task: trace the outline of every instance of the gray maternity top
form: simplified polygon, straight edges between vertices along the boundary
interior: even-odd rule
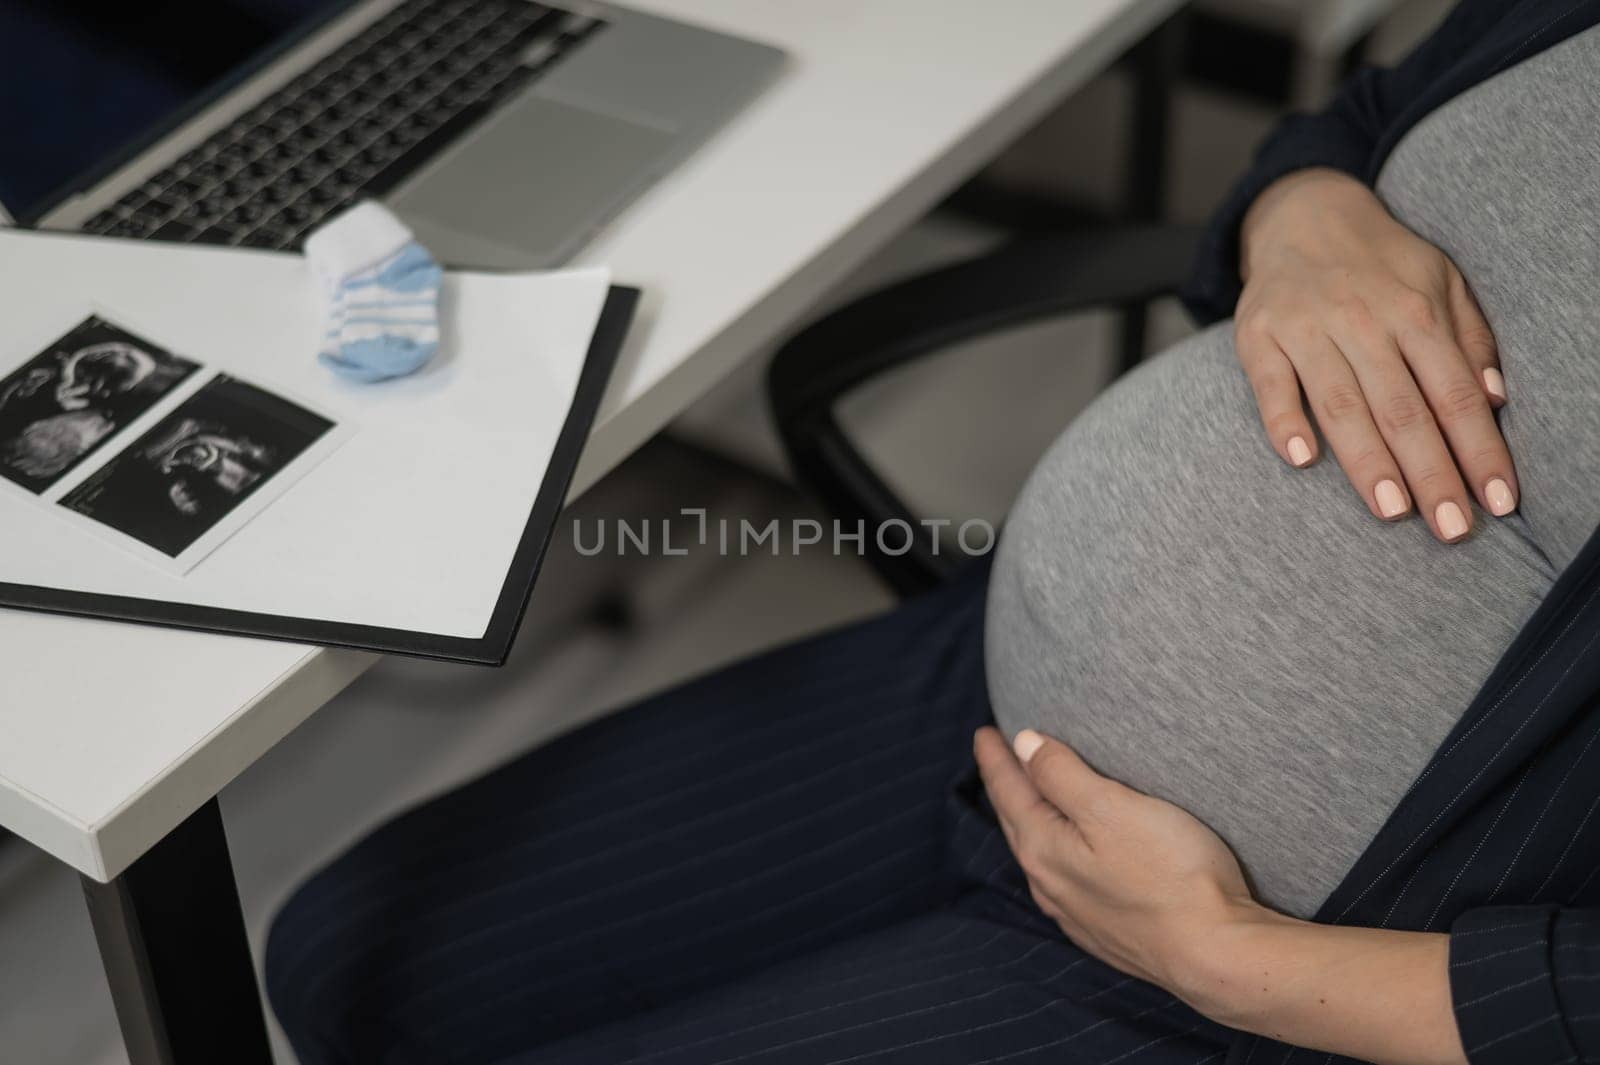
[[[1372,518],[1331,457],[1302,472],[1286,467],[1265,440],[1250,388],[1236,361],[1230,323],[1219,324],[1156,358],[1112,387],[1069,427],[1033,471],[1003,533],[989,594],[986,639],[990,689],[998,722],[1008,731],[1033,726],[1073,743],[1099,770],[1189,809],[1231,843],[1263,901],[1297,915],[1312,915],[1364,849],[1551,585],[1600,520],[1600,31],[1590,30],[1452,100],[1410,132],[1387,161],[1377,191],[1397,218],[1450,255],[1470,282],[1497,336],[1510,400],[1499,417],[1521,480],[1521,513],[1504,520],[1479,511],[1471,538],[1455,547],[1439,544],[1418,517],[1389,525]]]

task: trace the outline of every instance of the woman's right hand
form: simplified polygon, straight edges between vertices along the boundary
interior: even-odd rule
[[[1518,488],[1512,460],[1492,413],[1506,398],[1493,333],[1450,257],[1397,222],[1367,186],[1335,170],[1312,169],[1288,175],[1267,188],[1252,205],[1241,228],[1241,270],[1246,282],[1235,314],[1236,351],[1252,384],[1267,432],[1281,458],[1299,468],[1316,461],[1319,446],[1302,402],[1302,393],[1343,470],[1375,517],[1397,520],[1416,505],[1440,541],[1457,542],[1470,532],[1473,495],[1492,515],[1505,516],[1517,506]]]

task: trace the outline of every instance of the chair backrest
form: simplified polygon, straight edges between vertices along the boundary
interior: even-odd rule
[[[1175,292],[1186,277],[1199,245],[1200,228],[1152,225],[1063,234],[1017,241],[997,251],[928,272],[879,289],[809,325],[781,347],[768,369],[768,393],[795,479],[818,496],[835,518],[847,524],[863,522],[865,556],[892,589],[905,596],[938,584],[957,566],[957,559],[916,538],[902,553],[885,550],[874,532],[889,523],[906,522],[912,530],[923,527],[855,447],[836,419],[834,408],[839,398],[870,378],[966,339],[1039,319],[1093,309],[1145,302]]]

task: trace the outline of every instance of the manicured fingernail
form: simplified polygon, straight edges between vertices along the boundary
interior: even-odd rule
[[[1043,738],[1033,730],[1025,729],[1018,733],[1014,739],[1013,744],[1014,750],[1020,761],[1026,764],[1043,744]]]
[[[1408,507],[1405,497],[1399,487],[1394,481],[1386,479],[1377,484],[1375,488],[1375,497],[1381,515],[1387,519],[1397,517],[1405,513]]]
[[[1516,502],[1509,486],[1505,480],[1497,477],[1490,480],[1485,487],[1485,494],[1491,513],[1497,516],[1504,516],[1509,514],[1516,508]]]
[[[1491,396],[1502,402],[1507,401],[1507,393],[1503,374],[1498,369],[1488,368],[1483,371],[1483,378],[1486,389]]]
[[[1287,442],[1287,451],[1292,465],[1296,467],[1305,467],[1311,460],[1312,454],[1308,444],[1301,436],[1294,436]]]
[[[1468,530],[1467,520],[1460,507],[1455,502],[1445,501],[1436,508],[1436,522],[1441,534],[1446,540],[1453,541],[1465,535]]]

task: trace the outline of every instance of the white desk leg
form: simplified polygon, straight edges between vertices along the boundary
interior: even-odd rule
[[[272,1057],[253,963],[217,800],[212,798],[109,885],[83,878],[87,903],[131,1065],[272,1065]]]

